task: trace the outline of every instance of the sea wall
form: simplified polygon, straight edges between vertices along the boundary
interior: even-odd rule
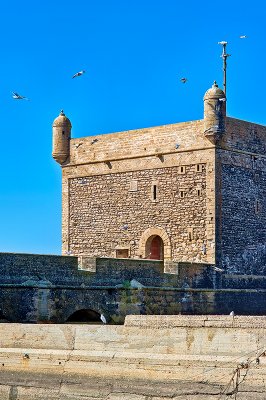
[[[92,310],[99,317],[102,312],[111,323],[123,324],[126,315],[162,314],[166,315],[191,314],[229,314],[232,309],[239,315],[266,315],[266,280],[265,276],[229,275],[211,265],[199,263],[173,263],[167,267],[167,273],[162,262],[153,260],[100,258],[94,259],[81,259],[78,266],[78,257],[20,254],[0,253],[0,321],[31,323],[65,323],[74,313],[84,310]]]
[[[172,399],[203,400],[230,398],[237,392],[237,400],[265,399],[266,349],[266,317],[222,316],[127,316],[123,326],[105,325],[58,325],[0,324],[0,398],[11,400],[52,400],[56,399],[109,400],[168,400]]]

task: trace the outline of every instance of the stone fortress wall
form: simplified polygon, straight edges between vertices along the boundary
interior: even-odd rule
[[[128,249],[129,257],[146,258],[149,254],[143,253],[140,245],[143,235],[148,230],[151,236],[157,229],[161,231],[161,235],[166,235],[165,246],[169,250],[164,252],[166,257],[183,261],[206,261],[206,256],[201,248],[207,240],[206,229],[206,164],[198,164],[182,166],[182,175],[179,167],[162,168],[147,170],[69,179],[69,212],[71,216],[69,226],[69,248],[76,254],[92,256],[116,256],[116,249]],[[153,199],[152,187],[156,184],[156,199]],[[200,165],[200,173],[195,169]]]
[[[118,249],[127,249],[130,257],[148,257],[142,247],[142,242],[148,230],[151,235],[155,234],[156,228],[160,228],[160,236],[164,235],[165,260],[214,262],[214,180],[213,176],[214,158],[213,146],[200,133],[202,129],[202,121],[195,121],[140,130],[70,140],[70,157],[63,167],[63,253],[71,251],[74,255],[103,256],[115,257]],[[156,200],[153,195],[154,186],[156,186]],[[206,200],[208,195],[208,205]]]
[[[126,316],[125,326],[73,325],[36,325],[0,324],[0,398],[4,400],[53,400],[57,399],[108,400],[207,400],[231,398],[235,397],[240,400],[265,400],[265,385],[266,359],[265,355],[266,333],[265,317],[197,316]]]
[[[226,133],[219,147],[216,151],[216,194],[217,198],[216,207],[216,225],[217,229],[216,236],[216,265],[232,274],[265,275],[266,271],[266,127],[235,119],[226,118]]]
[[[169,315],[180,314],[228,314],[233,310],[239,315],[266,315],[266,277],[258,275],[241,275],[225,274],[212,265],[200,263],[173,263],[165,267],[162,261],[135,259],[117,259],[103,258],[93,259],[83,258],[79,260],[79,269],[77,257],[0,253],[0,321],[42,323],[66,323],[77,312],[89,313],[89,322],[91,313],[94,317],[93,321],[100,320],[100,313],[104,314],[109,322],[119,324],[123,323],[126,315],[133,314],[138,315],[165,314]],[[76,321],[83,322],[79,315]]]

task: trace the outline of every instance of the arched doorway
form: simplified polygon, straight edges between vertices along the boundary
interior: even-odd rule
[[[168,235],[164,229],[160,227],[151,227],[147,229],[146,229],[141,236],[139,242],[139,254],[140,258],[146,258],[144,259],[150,258],[150,253],[151,251],[150,246],[152,241],[154,237],[159,236],[162,242],[161,241],[160,252],[160,259],[164,261],[165,262],[169,260],[171,260],[171,244],[170,239]]]
[[[95,310],[86,309],[82,309],[76,311],[68,317],[66,323],[83,323],[90,324],[88,323],[95,324],[102,324],[102,322],[100,318],[100,314],[94,311]]]
[[[147,259],[162,260],[164,259],[164,244],[162,238],[158,235],[154,235],[149,238],[148,239],[146,243],[146,248],[145,250]]]

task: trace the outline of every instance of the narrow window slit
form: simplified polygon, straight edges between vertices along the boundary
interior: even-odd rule
[[[153,185],[153,200],[156,200],[157,198],[157,186],[155,185]]]

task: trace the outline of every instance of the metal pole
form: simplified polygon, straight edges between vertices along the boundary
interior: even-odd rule
[[[221,56],[223,59],[223,84],[225,96],[226,96],[227,80],[226,81],[227,65],[227,57],[228,57],[231,55],[226,53],[226,45],[229,43],[225,41],[220,41],[222,42],[218,42],[219,45],[220,43],[223,47],[222,55]]]
[[[223,61],[223,82],[224,92],[226,96],[226,75],[227,61],[226,48],[226,44],[227,43],[223,44],[223,51],[222,55]]]

